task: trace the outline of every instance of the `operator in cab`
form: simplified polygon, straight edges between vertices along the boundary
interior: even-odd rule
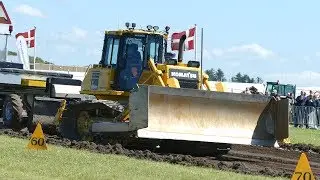
[[[126,70],[129,72],[125,73],[127,81],[125,82],[127,83],[125,87],[128,89],[130,89],[134,88],[136,84],[139,80],[141,74],[142,68],[142,58],[140,53],[138,50],[138,45],[134,43],[130,44],[129,43],[127,50],[126,63],[127,61]]]

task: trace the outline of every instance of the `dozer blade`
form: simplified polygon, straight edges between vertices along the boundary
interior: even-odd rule
[[[141,85],[130,97],[129,101],[130,113],[130,118],[129,129],[133,130],[138,129],[137,134],[139,138],[169,139],[176,140],[198,141],[235,144],[271,146],[277,146],[277,140],[288,138],[288,132],[289,104],[287,99],[283,99],[277,101],[273,98],[262,95],[256,95],[209,91],[190,89],[161,87],[157,86],[147,86]]]

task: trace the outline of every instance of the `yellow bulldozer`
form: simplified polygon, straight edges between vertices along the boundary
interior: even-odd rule
[[[184,42],[187,36],[182,36],[179,43],[178,57],[174,58],[167,49],[169,30],[168,26],[161,32],[158,26],[149,26],[145,29],[137,29],[135,23],[126,23],[126,28],[105,32],[102,54],[100,62],[91,66],[87,71],[81,86],[81,95],[88,97],[85,99],[63,102],[56,115],[56,119],[59,124],[59,133],[66,138],[80,140],[104,140],[109,142],[118,142],[130,146],[144,143],[156,148],[168,148],[172,151],[178,151],[182,150],[197,151],[197,148],[206,147],[209,152],[227,152],[233,144],[268,146],[277,146],[279,140],[288,138],[289,101],[285,99],[277,99],[270,96],[232,93],[212,91],[208,81],[208,76],[203,72],[198,61],[183,61]]]

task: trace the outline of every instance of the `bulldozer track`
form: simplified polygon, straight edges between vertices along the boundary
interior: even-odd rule
[[[104,144],[106,145],[85,141],[78,141],[66,139],[55,135],[50,135],[46,134],[46,140],[48,144],[56,145],[69,148],[88,150],[95,153],[110,154],[118,154],[139,159],[145,159],[189,166],[197,166],[229,171],[246,174],[270,176],[275,177],[283,177],[290,178],[293,173],[301,152],[301,150],[293,150],[289,148],[280,149],[263,147],[256,147],[240,145],[233,145],[232,148],[228,154],[220,157],[204,156],[196,156],[181,154],[154,152],[151,150],[141,150],[124,148],[121,144]],[[313,173],[317,176],[320,172],[320,156],[319,152],[309,151],[303,151],[307,153]],[[27,139],[32,135],[27,130],[18,132],[7,129],[1,129],[0,134],[20,138]]]

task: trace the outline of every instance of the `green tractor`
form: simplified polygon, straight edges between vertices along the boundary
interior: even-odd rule
[[[281,97],[282,98],[287,98],[287,95],[291,93],[292,94],[292,98],[295,99],[296,93],[296,85],[290,84],[280,84],[278,80],[277,82],[267,82],[266,89],[266,91],[265,92],[269,94],[267,95],[272,95],[276,90],[277,95]]]

